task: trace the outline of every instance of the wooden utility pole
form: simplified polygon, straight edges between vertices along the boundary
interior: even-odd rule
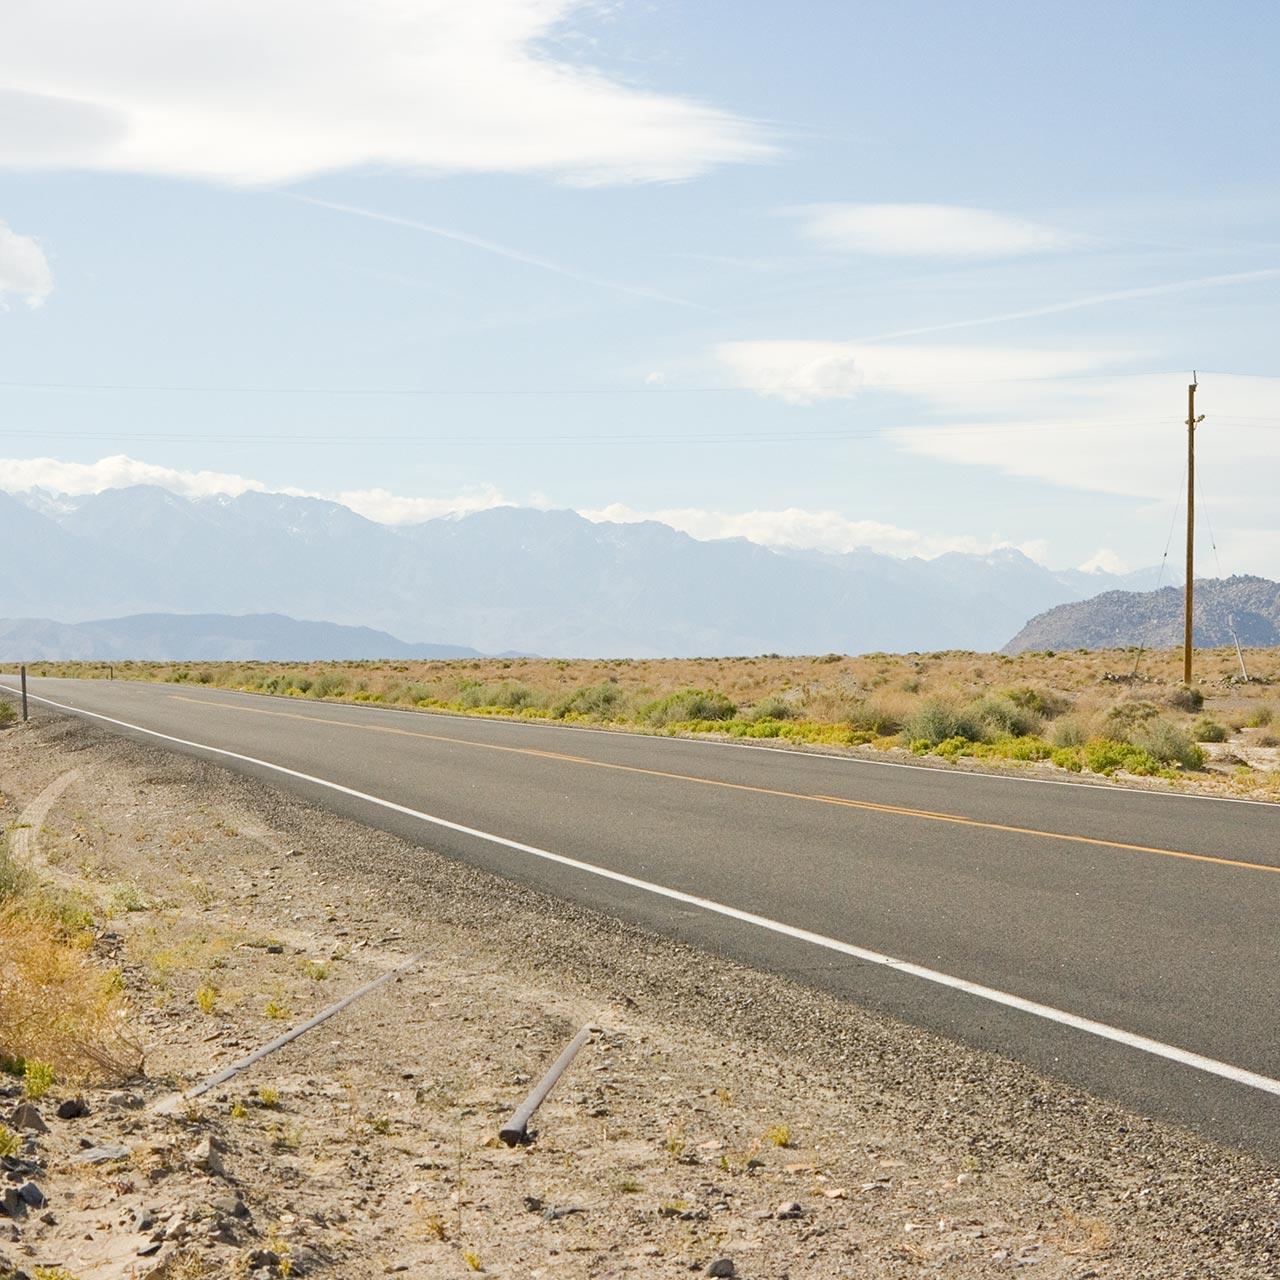
[[[1190,685],[1192,680],[1193,624],[1194,570],[1195,431],[1196,425],[1203,420],[1203,415],[1197,419],[1195,412],[1196,375],[1193,370],[1193,382],[1188,386],[1187,447],[1187,520],[1186,543],[1184,643],[1184,684]]]

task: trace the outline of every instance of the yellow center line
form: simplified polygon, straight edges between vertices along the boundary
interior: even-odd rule
[[[987,830],[1168,857],[1268,873],[1280,873],[1280,866],[1086,836],[992,822],[960,815],[822,794],[802,793],[611,762],[535,748],[499,745],[385,725],[374,725],[304,714],[233,705],[170,693],[170,698],[211,708],[441,742],[452,745],[535,757],[588,767],[611,770],[781,798],[978,828]]]

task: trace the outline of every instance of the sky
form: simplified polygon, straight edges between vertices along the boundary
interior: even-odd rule
[[[193,0],[180,6],[153,0],[45,0],[7,13],[0,51],[0,489],[81,492],[146,481],[192,495],[254,488],[320,494],[393,524],[505,503],[572,508],[598,519],[660,518],[699,537],[742,535],[771,545],[929,555],[1012,544],[1054,567],[1136,568],[1158,562],[1169,543],[1184,469],[1187,383],[1197,370],[1202,570],[1280,575],[1280,187],[1273,146],[1280,129],[1280,9],[1270,3],[933,2],[714,0]]]

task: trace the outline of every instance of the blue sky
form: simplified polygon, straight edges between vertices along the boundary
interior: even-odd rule
[[[150,477],[188,494],[259,486],[335,496],[376,519],[404,520],[510,500],[628,518],[655,514],[702,537],[741,533],[770,543],[928,554],[1012,543],[1053,564],[1146,565],[1160,559],[1180,482],[1187,371],[1201,369],[1201,467],[1224,570],[1280,574],[1279,186],[1274,164],[1280,12],[1271,4],[908,3],[574,3],[570,0],[348,0],[159,4],[49,0],[7,19],[0,69],[0,488],[84,491]]]

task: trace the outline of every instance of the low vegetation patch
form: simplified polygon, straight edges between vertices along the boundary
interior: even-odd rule
[[[171,681],[313,700],[332,700],[609,727],[664,734],[703,734],[840,748],[905,749],[946,759],[969,757],[1013,764],[1042,762],[1072,770],[1185,776],[1209,763],[1201,743],[1240,742],[1241,750],[1268,749],[1278,741],[1275,684],[1280,682],[1280,649],[1248,651],[1249,684],[1232,683],[1240,668],[1233,648],[1197,654],[1198,685],[1182,684],[1180,652],[1131,650],[1007,655],[963,652],[715,658],[661,660],[496,658],[413,662],[241,663],[116,663],[115,678]],[[1236,774],[1217,773],[1236,790],[1266,789],[1274,765],[1265,757],[1250,765],[1235,752]],[[35,675],[107,676],[107,664],[37,664]]]
[[[81,903],[64,899],[44,888],[31,872],[16,866],[6,847],[0,849],[0,1065],[21,1078],[28,1097],[41,1097],[57,1080],[126,1079],[140,1067],[140,1053],[126,1033],[127,1015],[120,975],[97,964],[91,954],[91,919]]]

